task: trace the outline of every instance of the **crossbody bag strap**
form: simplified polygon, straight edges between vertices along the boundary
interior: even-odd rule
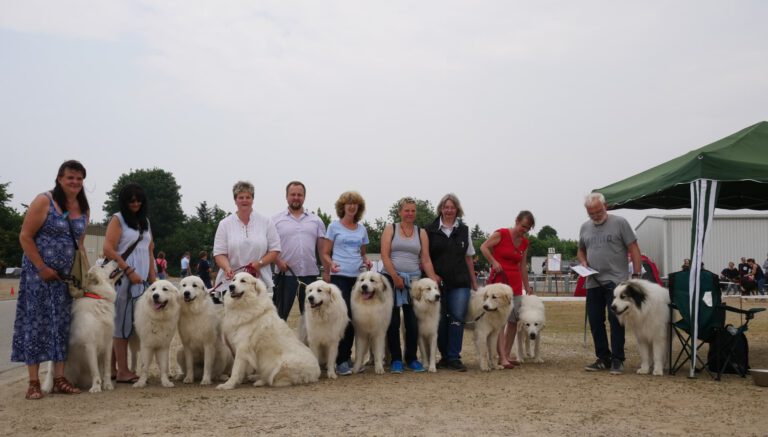
[[[138,244],[142,239],[144,230],[142,229],[141,228],[138,239],[130,246],[127,249],[123,254],[121,254],[122,259],[127,262],[127,259],[134,250]]]

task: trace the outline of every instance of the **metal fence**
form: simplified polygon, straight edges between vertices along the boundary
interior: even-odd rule
[[[543,275],[529,274],[529,284],[534,293],[538,294],[543,293],[551,293],[555,295],[573,295],[576,287],[577,279],[569,275]],[[487,276],[478,276],[478,286],[484,286],[487,281]]]

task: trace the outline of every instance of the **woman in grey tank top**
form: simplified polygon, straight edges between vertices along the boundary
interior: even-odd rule
[[[416,211],[416,201],[411,198],[404,198],[399,201],[399,214],[402,222],[386,226],[381,236],[381,255],[385,270],[383,274],[389,278],[394,290],[394,303],[391,320],[387,334],[387,340],[392,360],[390,368],[392,373],[403,373],[404,362],[411,371],[424,372],[424,368],[417,358],[417,344],[418,336],[416,319],[410,300],[410,283],[420,278],[422,270],[432,279],[436,278],[429,255],[427,233],[415,225]],[[404,360],[400,342],[400,315],[402,309],[405,332],[405,349]]]

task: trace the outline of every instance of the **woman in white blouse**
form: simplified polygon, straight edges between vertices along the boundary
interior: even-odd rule
[[[271,220],[253,211],[254,186],[250,182],[238,181],[233,187],[233,195],[237,209],[236,213],[228,216],[219,223],[215,236],[213,252],[215,262],[219,269],[215,284],[231,280],[237,270],[246,271],[263,280],[267,287],[271,288],[273,284],[270,266],[276,259],[281,249],[279,237],[275,227]]]

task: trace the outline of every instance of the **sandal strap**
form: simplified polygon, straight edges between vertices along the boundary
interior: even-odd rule
[[[65,394],[78,394],[82,391],[71,384],[64,376],[54,377],[54,391]]]
[[[30,380],[29,383],[28,389],[25,396],[26,399],[35,400],[40,399],[44,396],[41,389],[40,380]]]

